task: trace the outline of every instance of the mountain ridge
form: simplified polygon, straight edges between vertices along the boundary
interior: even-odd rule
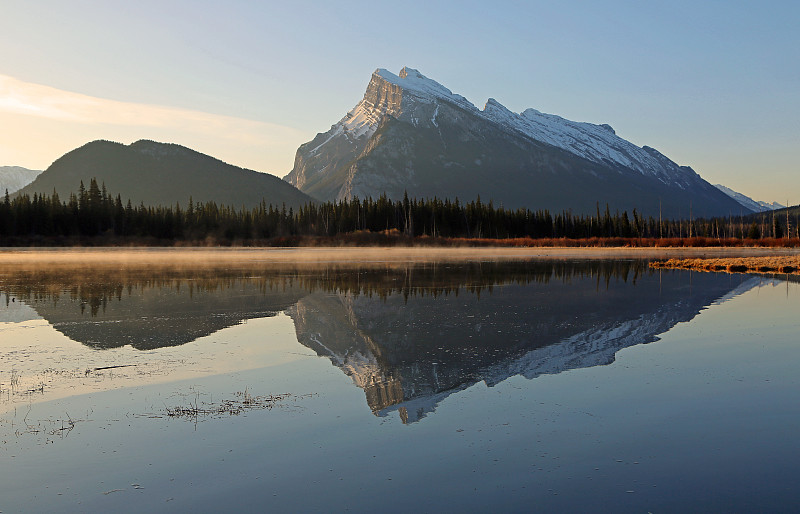
[[[381,195],[385,191],[390,198],[401,198],[405,192],[414,197],[482,198],[512,208],[568,210],[586,214],[594,212],[597,205],[611,204],[612,209],[644,212],[687,217],[694,206],[695,216],[721,214],[740,209],[739,204],[720,192],[688,166],[680,166],[651,147],[639,147],[617,136],[611,125],[574,122],[530,108],[516,115],[490,97],[483,110],[413,68],[405,68],[397,75],[380,68],[373,73],[362,100],[337,123],[298,148],[293,169],[283,179],[322,201]]]
[[[0,194],[7,192],[10,194],[14,193],[30,183],[43,171],[39,170],[32,170],[18,166],[0,166]]]
[[[777,202],[771,202],[757,201],[745,195],[720,184],[714,184],[714,186],[735,200],[744,207],[756,213],[780,209],[788,207]]]

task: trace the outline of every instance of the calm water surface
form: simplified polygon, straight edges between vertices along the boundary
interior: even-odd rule
[[[87,511],[358,511],[563,511],[672,512],[791,511],[798,503],[800,405],[797,400],[800,353],[800,289],[788,278],[650,270],[644,261],[534,261],[513,263],[344,265],[123,268],[17,268],[0,270],[0,512]]]

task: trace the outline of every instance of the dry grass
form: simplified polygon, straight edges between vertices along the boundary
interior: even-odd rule
[[[234,393],[234,398],[224,400],[220,402],[201,402],[198,394],[194,401],[190,401],[185,405],[164,408],[166,416],[173,418],[182,418],[196,421],[200,418],[239,415],[251,410],[270,410],[276,407],[285,406],[288,401],[311,397],[315,394],[295,395],[288,393],[260,396],[253,396],[246,390]]]
[[[696,258],[657,260],[650,263],[653,268],[689,269],[704,271],[718,271],[748,273],[775,273],[800,274],[800,255],[784,255],[782,256],[740,257],[722,258]]]

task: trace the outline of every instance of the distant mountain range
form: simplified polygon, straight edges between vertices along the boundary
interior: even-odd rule
[[[39,170],[31,170],[17,166],[0,166],[0,194],[8,193],[14,193],[33,181],[43,171]]]
[[[314,200],[275,176],[237,167],[180,145],[141,140],[128,145],[107,141],[91,142],[62,156],[30,183],[20,190],[21,194],[45,193],[51,195],[55,189],[64,201],[70,193],[76,192],[82,180],[87,189],[91,179],[96,178],[99,184],[103,182],[111,195],[121,195],[123,201],[129,199],[135,204],[142,202],[146,205],[174,205],[178,202],[185,206],[191,196],[194,202],[214,201],[219,204],[252,208],[264,201],[275,206],[297,207]]]
[[[651,147],[639,147],[619,137],[610,126],[576,122],[528,108],[518,115],[490,98],[483,110],[416,70],[404,67],[398,76],[380,68],[374,72],[362,100],[327,132],[319,134],[297,150],[294,168],[284,179],[319,200],[338,200],[355,197],[377,197],[385,192],[390,198],[399,199],[407,192],[409,196],[491,200],[497,205],[595,214],[597,206],[630,211],[635,208],[641,213],[671,217],[726,215],[741,210],[741,205],[704,180],[689,167],[680,166]]]
[[[715,184],[714,186],[735,200],[745,208],[757,213],[762,212],[785,208],[786,206],[776,202],[769,203],[762,201],[756,201],[745,195],[720,184]]]
[[[619,137],[610,125],[576,122],[530,109],[516,115],[491,98],[481,111],[466,99],[411,68],[403,68],[398,76],[380,68],[374,72],[362,100],[335,125],[298,148],[293,170],[282,180],[271,175],[240,168],[180,145],[141,140],[129,145],[105,141],[93,141],[62,156],[43,172],[12,166],[0,167],[0,193],[50,194],[55,190],[64,198],[95,177],[113,195],[148,205],[171,205],[212,200],[222,205],[253,207],[263,202],[277,206],[297,207],[314,200],[333,201],[386,194],[393,200],[409,197],[493,201],[495,206],[592,214],[608,205],[612,210],[675,218],[722,216],[783,208],[779,203],[757,202],[722,185],[712,186],[689,167],[680,166],[650,146],[639,147]]]

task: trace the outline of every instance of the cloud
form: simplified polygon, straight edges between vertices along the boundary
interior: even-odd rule
[[[0,131],[5,146],[15,148],[15,152],[3,151],[10,157],[33,160],[33,153],[47,152],[42,143],[51,142],[54,149],[53,159],[64,149],[62,143],[76,144],[77,137],[94,137],[121,141],[133,138],[144,138],[184,144],[206,153],[261,170],[289,170],[295,149],[310,136],[302,131],[277,124],[172,107],[119,101],[99,98],[23,81],[7,75],[0,75]]]
[[[19,114],[92,125],[122,125],[132,127],[172,128],[193,132],[212,133],[220,137],[255,137],[254,141],[265,133],[284,133],[292,137],[298,136],[301,131],[280,125],[171,107],[126,102],[104,99],[66,91],[42,85],[24,82],[10,76],[0,75],[0,112]]]

